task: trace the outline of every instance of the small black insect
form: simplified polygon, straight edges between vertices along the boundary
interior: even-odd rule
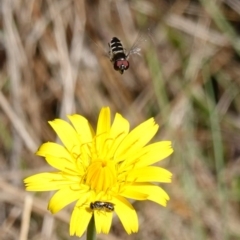
[[[107,212],[113,212],[114,210],[114,204],[109,202],[95,201],[96,202],[91,202],[90,205],[90,209],[93,210],[101,210]]]

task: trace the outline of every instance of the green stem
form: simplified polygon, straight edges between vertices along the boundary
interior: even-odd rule
[[[96,238],[96,233],[95,228],[94,217],[93,215],[88,226],[87,231],[87,238],[85,239],[90,240],[95,240]]]

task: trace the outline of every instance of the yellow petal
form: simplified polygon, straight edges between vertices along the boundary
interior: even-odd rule
[[[119,114],[117,113],[115,116],[113,123],[110,130],[109,139],[112,140],[109,144],[109,148],[107,152],[106,159],[113,158],[111,157],[115,155],[114,154],[119,145],[129,132],[129,122]]]
[[[161,187],[154,185],[153,185],[150,191],[150,188],[148,188],[149,196],[148,195],[148,200],[154,201],[155,202],[163,206],[166,206],[167,205],[167,201],[170,199],[168,195]]]
[[[96,229],[96,231],[98,234],[101,233],[108,234],[111,226],[112,220],[112,212],[101,211],[95,210],[94,213],[94,217]]]
[[[74,153],[76,155],[80,155],[80,147],[79,147],[81,144],[80,140],[76,132],[72,126],[67,122],[63,120],[59,119],[55,119],[54,121],[49,121],[49,123],[54,130],[57,134],[60,139],[64,145],[68,150],[70,153]]]
[[[139,169],[137,168],[132,169],[134,170],[129,171],[127,178],[127,181],[140,182],[171,182],[171,179],[172,173],[165,169],[159,167],[153,166],[147,166],[149,167],[144,167]]]
[[[59,170],[60,170],[65,173],[75,175],[82,175],[84,172],[84,170],[76,167],[76,163],[68,160],[69,159],[65,159],[56,157],[57,158],[50,156],[46,156],[45,158],[49,165],[50,165]]]
[[[155,163],[162,160],[172,154],[173,150],[171,146],[171,142],[169,141],[161,141],[146,146],[137,152],[136,154],[129,157],[120,165],[119,170],[120,171],[126,171],[130,170],[134,167],[139,168],[147,166]]]
[[[73,161],[71,154],[70,155],[66,148],[56,143],[51,142],[47,142],[47,143],[42,144],[36,153],[36,154],[40,156],[45,157],[48,155],[50,155],[56,157],[65,158],[69,160],[69,161]]]
[[[24,179],[24,182],[26,186],[26,190],[31,191],[46,191],[57,190],[70,183],[69,182],[73,183],[71,182],[73,181],[66,181],[66,180],[62,175],[61,173],[38,173],[40,174],[36,174]]]
[[[107,144],[107,140],[109,135],[111,120],[110,111],[109,107],[106,107],[101,109],[98,120],[96,135],[96,145],[98,156],[99,158],[103,158],[106,153],[105,150],[105,144]]]
[[[82,207],[79,207],[75,206],[75,207],[72,214],[70,222],[70,236],[77,235],[75,236],[81,237],[85,231],[89,223],[92,216],[92,212],[90,211],[86,211],[86,209]]]
[[[132,205],[124,198],[120,196],[116,196],[114,199],[115,207],[115,211],[123,225],[124,228],[128,234],[135,233],[138,231],[138,220],[136,212]]]
[[[158,125],[155,122],[153,118],[150,119],[144,122],[131,131],[121,143],[117,150],[114,156],[121,160],[126,159],[126,158],[131,156],[132,155],[136,155],[138,151],[150,141],[156,133],[158,129]]]
[[[171,141],[162,141],[160,142],[154,143],[149,145],[145,147],[146,154],[139,158],[138,162],[136,163],[136,167],[142,167],[150,165],[162,160],[166,158],[173,153],[173,149],[171,145]]]
[[[72,157],[72,155],[68,152],[66,148],[58,144],[50,142],[48,142],[43,144],[42,144],[36,154],[40,156],[41,156],[45,157],[48,164],[55,168],[59,170],[61,170],[70,174],[74,174],[77,170],[76,169],[76,159]],[[79,174],[79,171],[76,173]]]
[[[125,187],[129,190],[127,191],[137,191],[142,193],[148,195],[147,199],[155,202],[161,205],[166,206],[167,200],[169,200],[169,197],[167,193],[161,188],[160,187],[150,183],[134,183]]]
[[[92,139],[95,134],[92,128],[87,119],[80,115],[76,114],[72,115],[68,115],[68,117],[72,124],[76,130],[76,132],[80,135],[81,141],[82,144],[92,142]]]
[[[137,200],[147,200],[148,196],[149,195],[144,193],[138,192],[136,189],[136,191],[131,188],[130,190],[127,185],[126,186],[122,188],[119,194],[124,197]]]
[[[85,195],[84,191],[73,191],[70,187],[66,187],[62,189],[61,189],[53,195],[49,202],[48,207],[48,208],[53,214],[56,213],[67,205],[83,197],[83,195]]]
[[[80,185],[81,179],[79,176],[67,175],[60,172],[55,172],[57,173],[40,173],[29,177],[25,179],[24,180],[26,187],[27,191],[44,191],[57,190],[61,188],[63,188],[69,185],[70,185],[73,190],[85,189],[89,187],[85,186],[87,185],[81,184]]]

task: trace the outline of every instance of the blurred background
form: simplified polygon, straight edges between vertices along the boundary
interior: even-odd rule
[[[173,172],[173,184],[161,184],[171,198],[166,208],[147,201],[133,203],[138,213],[140,229],[137,234],[127,235],[117,217],[113,219],[113,225],[109,235],[99,235],[98,239],[107,240],[134,239],[187,240],[191,239],[236,240],[240,238],[240,93],[240,0],[234,0],[175,0],[87,0],[0,0],[0,7],[0,236],[0,240],[80,239],[76,237],[69,237],[69,222],[72,206],[66,208],[52,217],[47,210],[50,193],[26,193],[21,179],[34,173],[52,170],[43,159],[34,155],[41,143],[56,140],[56,135],[46,122],[60,117],[66,119],[66,114],[77,113],[86,116],[95,128],[101,106],[110,106],[113,116],[117,111],[129,120],[132,128],[150,117],[154,117],[161,128],[155,140],[171,140],[175,150],[174,154],[159,164]],[[142,56],[130,55],[130,68],[122,75],[114,69],[108,57],[108,42],[115,36],[121,39],[124,46],[128,51],[138,38]]]

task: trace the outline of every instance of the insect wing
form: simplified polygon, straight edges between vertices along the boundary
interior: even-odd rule
[[[127,58],[131,57],[130,56],[130,55],[135,54],[141,55],[141,47],[144,43],[148,41],[150,37],[150,29],[149,29],[146,31],[148,32],[140,33],[132,46],[129,51],[127,55]]]
[[[108,51],[103,45],[101,40],[98,39],[100,38],[95,39],[95,40],[87,35],[86,36],[86,41],[91,44],[91,47],[93,47],[93,51],[96,52],[100,53],[100,55],[105,57],[108,58],[109,58],[109,54]]]
[[[110,212],[114,211],[114,204],[109,202],[105,202],[105,210],[108,212]]]
[[[90,208],[93,210],[100,210],[104,208],[105,203],[103,202],[98,201],[90,203]]]

